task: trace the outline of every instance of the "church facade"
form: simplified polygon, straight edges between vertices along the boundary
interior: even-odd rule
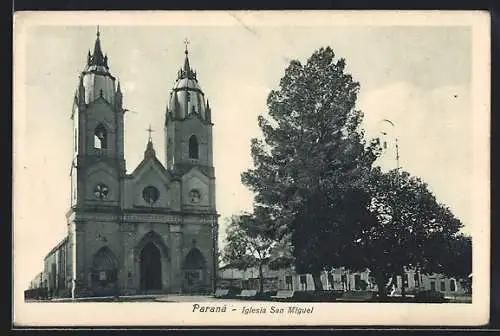
[[[74,154],[71,167],[71,206],[66,216],[68,235],[46,257],[41,281],[53,296],[83,297],[148,293],[209,293],[214,290],[216,275],[218,220],[215,195],[215,174],[213,161],[211,109],[198,81],[196,72],[191,68],[186,47],[184,65],[178,72],[176,82],[170,93],[165,111],[164,137],[165,163],[158,159],[150,136],[145,146],[143,160],[131,173],[127,173],[124,155],[124,119],[123,94],[118,81],[110,71],[107,56],[102,52],[100,36],[98,31],[93,52],[88,54],[85,70],[80,74],[72,111]]]

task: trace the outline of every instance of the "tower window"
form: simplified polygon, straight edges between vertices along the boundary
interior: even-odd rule
[[[101,124],[100,124],[96,127],[94,135],[94,148],[101,149],[106,149],[107,147],[107,132],[105,127]]]
[[[189,158],[193,159],[197,159],[199,158],[199,154],[198,152],[199,148],[198,147],[198,143],[197,139],[195,135],[192,135],[189,140]]]
[[[200,192],[197,190],[194,189],[190,191],[190,198],[192,203],[199,203],[199,202],[201,198]]]

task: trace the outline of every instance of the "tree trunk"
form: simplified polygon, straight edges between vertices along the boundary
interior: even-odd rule
[[[313,280],[315,288],[314,290],[317,291],[321,291],[323,290],[323,286],[321,280],[321,273],[320,271],[316,271],[312,273]]]
[[[264,291],[264,279],[263,268],[262,264],[259,264],[259,293],[263,293]]]
[[[377,286],[378,290],[378,294],[379,298],[386,298],[387,296],[387,277],[382,274],[377,274],[375,275],[375,279]]]
[[[406,297],[405,280],[405,270],[403,265],[401,268],[401,269],[402,288],[401,289],[401,295],[404,299]]]

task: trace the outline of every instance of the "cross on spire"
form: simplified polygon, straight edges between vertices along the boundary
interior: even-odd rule
[[[150,124],[148,129],[145,130],[149,133],[148,141],[150,142],[152,141],[152,137],[151,135],[153,131],[154,133],[154,131],[151,127],[151,126]]]
[[[185,49],[185,53],[187,56],[188,52],[188,46],[190,43],[188,39],[186,38],[184,39]]]

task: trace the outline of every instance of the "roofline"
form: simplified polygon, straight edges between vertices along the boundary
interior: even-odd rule
[[[55,252],[63,245],[68,242],[68,235],[66,235],[65,238],[64,238],[53,248],[51,250],[45,257],[44,260],[51,256],[54,252]]]

